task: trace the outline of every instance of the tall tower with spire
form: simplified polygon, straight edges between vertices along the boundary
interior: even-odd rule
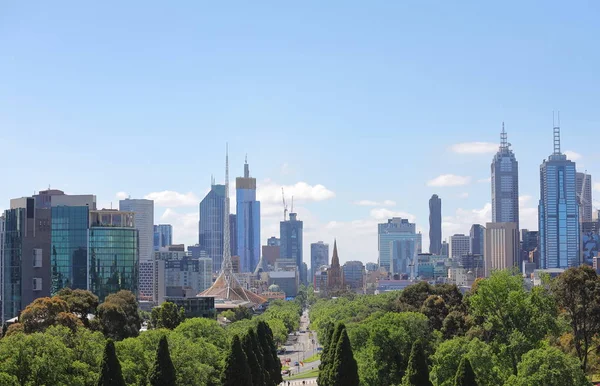
[[[246,155],[244,167],[244,176],[236,178],[236,221],[237,243],[237,253],[240,258],[240,272],[254,272],[258,265],[260,258],[261,247],[260,242],[260,230],[261,226],[260,217],[260,203],[256,198],[256,178],[250,177],[248,160]]]
[[[560,123],[553,128],[554,138],[554,151],[540,166],[540,198],[538,210],[540,249],[540,268],[566,268],[580,265],[580,251],[579,210],[577,201],[576,166],[575,162],[568,160],[566,155],[561,152],[560,133]]]
[[[231,256],[229,217],[230,206],[229,195],[229,178],[228,155],[228,149],[226,155],[225,186],[225,212],[223,218],[224,223],[223,232],[223,256],[220,274],[211,287],[200,294],[202,296],[213,296],[217,301],[224,302],[247,302],[252,305],[256,305],[265,303],[266,299],[243,288],[234,273]]]
[[[503,121],[500,137],[500,146],[491,164],[491,182],[492,204],[492,222],[496,223],[505,222],[513,222],[517,224],[517,229],[519,229],[519,190],[518,163],[514,153],[510,148],[511,144],[508,141]]]
[[[333,251],[332,262],[330,267],[327,271],[327,287],[328,291],[338,291],[344,289],[344,278],[341,266],[340,265],[337,249],[337,244],[335,239]]]

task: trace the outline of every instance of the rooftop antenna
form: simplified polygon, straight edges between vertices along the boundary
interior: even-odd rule
[[[502,124],[501,141],[500,150],[507,150],[509,145],[507,141],[507,134],[505,130],[505,127],[504,122],[503,120]]]
[[[560,136],[560,114],[558,111],[558,125],[554,125],[553,131],[554,139],[554,155],[561,155]],[[553,114],[553,124],[554,122],[554,112]]]
[[[288,211],[287,206],[285,200],[284,189],[282,186],[282,195],[284,211],[284,222],[286,221],[287,217],[287,213]]]

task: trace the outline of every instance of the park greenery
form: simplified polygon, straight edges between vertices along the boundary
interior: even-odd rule
[[[496,271],[488,279],[478,279],[470,290],[463,295],[455,285],[433,285],[423,282],[408,287],[402,291],[394,291],[377,295],[343,296],[331,299],[319,299],[310,308],[311,328],[317,331],[319,340],[323,347],[321,371],[319,375],[319,385],[337,385],[331,353],[343,330],[349,339],[350,349],[356,361],[359,384],[369,386],[418,385],[452,386],[457,385],[545,385],[589,385],[600,369],[600,279],[591,267],[570,268],[556,279],[545,278],[543,285],[528,289],[519,273],[510,271]]]
[[[111,294],[100,305],[97,297],[88,291],[65,289],[53,297],[36,299],[21,312],[18,322],[4,327],[0,347],[0,385],[51,385],[83,386],[102,385],[200,385],[245,384],[236,375],[242,374],[244,381],[252,385],[276,386],[281,380],[281,364],[276,354],[277,345],[285,342],[288,334],[298,327],[302,306],[300,302],[272,302],[264,313],[254,316],[247,310],[233,310],[233,315],[245,315],[239,320],[225,324],[206,318],[186,318],[183,310],[168,302],[154,309],[148,316],[148,330],[140,332],[143,320],[134,295],[126,290]]]

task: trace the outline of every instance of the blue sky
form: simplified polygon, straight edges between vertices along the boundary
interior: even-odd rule
[[[278,233],[281,185],[294,197],[299,218],[305,220],[305,245],[322,239],[331,243],[337,237],[341,260],[377,261],[376,224],[393,214],[409,215],[427,235],[428,199],[435,192],[443,198],[444,236],[467,231],[471,222],[489,220],[489,166],[494,150],[488,143],[497,143],[503,120],[520,166],[520,192],[523,197],[522,225],[535,229],[535,208],[539,199],[538,166],[552,150],[552,110],[561,110],[563,149],[573,151],[579,168],[600,177],[598,141],[600,91],[598,38],[600,6],[595,2],[443,2],[375,2],[343,1],[321,2],[178,2],[174,5],[150,1],[64,2],[5,2],[0,5],[0,143],[3,160],[0,207],[8,207],[8,200],[51,186],[74,194],[95,193],[102,207],[118,201],[117,193],[156,198],[156,222],[173,222],[176,241],[188,244],[196,241],[197,201],[208,191],[211,173],[222,181],[225,142],[229,141],[232,178],[241,174],[246,152],[263,201],[263,240]],[[464,178],[445,178],[446,184],[462,182],[461,186],[428,186],[428,181],[447,174]],[[372,201],[369,206],[356,204],[362,200]]]

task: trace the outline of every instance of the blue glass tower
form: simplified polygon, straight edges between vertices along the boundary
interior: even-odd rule
[[[579,265],[580,261],[579,240],[580,235],[579,228],[579,214],[576,190],[576,166],[574,162],[567,160],[566,155],[562,154],[560,148],[560,127],[554,127],[554,152],[540,167],[540,198],[538,214],[539,222],[540,256],[540,268],[566,268]]]
[[[213,262],[213,271],[220,272],[223,258],[224,226],[225,206],[225,185],[216,185],[213,180],[210,191],[201,202],[199,205],[199,242],[200,248],[206,252]]]
[[[240,258],[240,272],[253,272],[257,266],[260,259],[260,202],[256,200],[256,179],[249,176],[249,166],[246,159],[244,166],[244,177],[240,177],[236,178],[236,209],[237,253]]]
[[[301,275],[300,279],[302,283],[307,283],[307,278],[302,275],[303,251],[303,222],[297,219],[297,213],[289,213],[289,220],[280,222],[280,240],[281,244],[280,249],[280,259],[293,259],[296,263],[297,268]]]

